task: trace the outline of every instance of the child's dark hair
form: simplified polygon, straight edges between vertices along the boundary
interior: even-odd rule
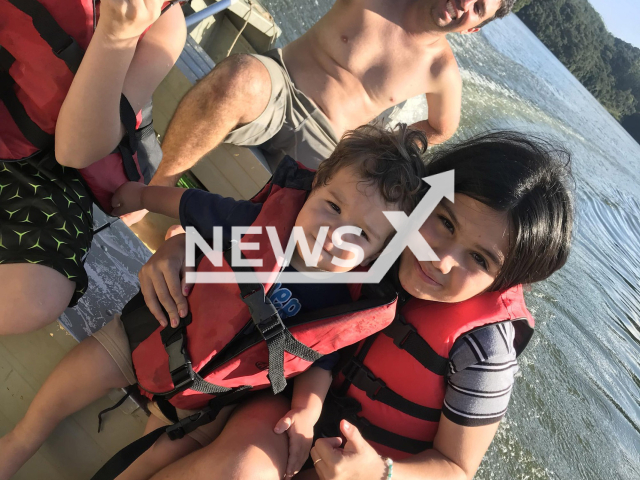
[[[354,167],[364,183],[377,187],[384,200],[390,204],[398,203],[400,208],[407,213],[411,212],[419,200],[417,195],[425,186],[421,179],[424,175],[424,157],[428,140],[423,132],[409,128],[402,123],[392,130],[388,130],[375,125],[364,125],[345,133],[329,158],[321,163],[316,174],[314,188],[328,184],[337,171],[348,166]]]
[[[511,233],[508,252],[503,266],[489,290],[495,291],[509,288],[518,284],[526,284],[544,280],[564,265],[570,252],[574,214],[574,201],[571,187],[570,153],[539,137],[511,132],[496,132],[474,137],[466,141],[441,149],[427,161],[427,174],[431,175],[455,169],[455,195],[464,194],[498,211],[508,212]]]

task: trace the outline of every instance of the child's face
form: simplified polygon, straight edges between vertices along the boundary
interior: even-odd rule
[[[455,195],[455,204],[444,198],[421,228],[420,232],[439,258],[439,261],[419,262],[409,248],[402,253],[399,274],[401,285],[411,295],[419,299],[451,303],[464,301],[486,290],[495,280],[508,252],[509,242],[509,224],[506,212],[499,212],[465,195]]]
[[[341,237],[344,241],[360,246],[364,252],[364,261],[360,264],[365,265],[375,259],[384,246],[389,236],[395,231],[382,212],[399,209],[397,205],[388,205],[375,186],[365,183],[352,167],[346,167],[337,171],[327,185],[317,187],[312,191],[297,217],[295,225],[303,228],[310,252],[313,249],[321,226],[329,227],[317,267],[321,271],[342,272],[353,269],[332,264],[332,257],[348,260],[355,259],[355,253],[340,248],[332,242],[332,234],[338,227],[353,226],[362,229],[361,235],[345,234]],[[301,256],[300,246],[297,244],[297,254]]]

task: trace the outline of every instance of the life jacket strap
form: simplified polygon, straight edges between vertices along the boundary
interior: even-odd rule
[[[414,439],[391,432],[371,423],[368,419],[360,415],[361,409],[360,403],[354,398],[335,394],[331,389],[324,402],[321,416],[315,427],[316,436],[323,437],[332,437],[341,435],[339,428],[340,420],[345,419],[357,427],[365,439],[401,451],[412,454],[420,453],[433,447],[433,443]]]
[[[398,315],[390,325],[381,332],[393,339],[394,344],[399,348],[406,351],[417,361],[430,371],[438,375],[443,376],[446,374],[449,360],[436,353],[433,349],[419,334],[414,326],[407,322],[402,315]]]
[[[400,435],[384,429],[372,423],[363,417],[356,415],[345,419],[358,428],[360,432],[365,439],[393,449],[402,451],[411,454],[417,454],[429,449],[433,448],[433,442],[422,441]]]
[[[0,45],[0,99],[4,104],[15,123],[24,137],[34,146],[40,150],[46,150],[52,147],[54,143],[54,136],[42,130],[37,123],[34,122],[27,113],[24,107],[18,98],[13,87],[15,83],[9,72],[9,70],[16,59],[4,48]]]
[[[255,284],[239,284],[242,300],[248,307],[255,326],[266,341],[269,354],[268,378],[274,394],[277,394],[284,390],[287,384],[284,373],[284,353],[287,352],[309,362],[314,362],[323,356],[319,353],[295,339],[284,323],[270,300],[265,294],[264,286],[260,283]]]
[[[240,387],[227,394],[217,397],[209,402],[208,406],[196,413],[172,425],[160,427],[137,440],[125,447],[117,453],[93,476],[91,480],[113,480],[123,472],[138,458],[145,452],[165,433],[173,440],[182,438],[194,430],[215,420],[223,407],[240,401],[248,392],[251,387]]]
[[[133,156],[137,152],[138,146],[138,140],[136,134],[136,122],[137,124],[136,114],[126,96],[121,93],[120,104],[120,119],[125,129],[125,133],[117,148],[122,157],[123,165],[127,178],[131,181],[138,182],[141,177]]]
[[[439,422],[442,410],[421,405],[413,402],[403,397],[388,387],[382,379],[376,377],[370,369],[357,359],[352,358],[348,364],[343,368],[342,372],[346,380],[350,382],[352,386],[366,393],[368,398],[385,404],[412,417],[431,422]]]
[[[169,368],[172,381],[174,385],[174,389],[166,394],[157,394],[158,396],[168,398],[184,390],[189,389],[208,394],[221,394],[231,392],[233,388],[223,387],[206,381],[197,373],[193,369],[191,360],[187,350],[187,343],[186,328],[191,322],[191,312],[184,318],[182,318],[178,326],[174,328],[170,326],[166,327],[160,332],[162,341],[169,358]]]
[[[56,56],[64,61],[71,72],[75,74],[80,64],[84,54],[83,50],[71,36],[66,32],[62,28],[55,19],[44,6],[38,0],[8,0],[12,5],[27,15],[31,17],[34,27],[45,41],[49,45]]]

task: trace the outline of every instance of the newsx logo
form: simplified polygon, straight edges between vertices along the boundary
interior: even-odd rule
[[[410,248],[419,261],[439,261],[438,257],[418,231],[444,196],[454,202],[454,170],[422,178],[431,187],[409,217],[403,211],[383,211],[384,215],[397,232],[367,272],[259,272],[251,271],[229,272],[187,272],[185,280],[189,283],[273,283],[277,277],[279,283],[379,283],[406,247]],[[288,265],[297,242],[300,246],[300,253],[307,266],[316,266],[321,253],[324,241],[328,232],[328,227],[321,227],[313,251],[309,249],[301,227],[295,227],[285,250],[280,242],[275,227],[267,226],[266,231],[277,262],[280,267]],[[213,227],[214,238],[213,247],[199,235],[193,227],[186,227],[186,267],[196,267],[196,245],[203,252],[214,266],[223,266],[222,244],[222,227]],[[233,227],[232,232],[231,265],[235,267],[261,267],[262,259],[242,259],[242,250],[254,250],[259,248],[257,243],[242,243],[240,239],[242,234],[262,234],[262,227],[252,226],[250,227]],[[365,256],[360,246],[342,240],[342,235],[349,233],[360,235],[360,228],[347,226],[336,229],[331,238],[342,250],[348,250],[356,254],[355,259],[347,260],[334,257],[331,262],[339,266],[350,267],[357,266]]]

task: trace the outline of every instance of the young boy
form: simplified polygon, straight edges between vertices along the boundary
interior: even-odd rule
[[[330,158],[321,165],[315,177],[311,191],[296,218],[295,226],[302,227],[309,251],[313,251],[321,227],[329,227],[316,266],[307,266],[297,245],[288,269],[292,271],[346,271],[351,269],[339,266],[331,259],[353,260],[354,253],[331,242],[333,230],[344,226],[354,226],[361,229],[360,235],[343,235],[343,241],[358,245],[364,252],[363,264],[373,261],[395,231],[381,212],[392,210],[412,211],[423,184],[421,180],[423,168],[421,156],[427,143],[424,135],[401,127],[394,133],[370,126],[364,126],[346,134]],[[12,432],[0,440],[0,479],[8,478],[31,456],[59,421],[111,390],[137,383],[132,363],[130,348],[121,319],[117,317],[73,350],[54,371],[35,398],[25,417]],[[147,187],[141,184],[130,183],[122,186],[113,198],[118,215],[143,208],[170,216],[179,217],[184,227],[192,226],[204,237],[210,237],[213,226],[221,226],[227,235],[231,227],[252,225],[263,205],[247,201],[238,201],[202,191],[165,187]],[[275,425],[276,433],[288,431],[290,442],[287,475],[292,477],[308,457],[315,424],[331,380],[332,355],[322,358],[295,379],[290,411]],[[233,407],[226,407],[211,424],[202,427],[183,439],[172,442],[163,437],[127,470],[127,478],[145,478],[193,450],[209,443],[220,433]],[[277,284],[270,297],[285,324],[289,318],[305,312],[353,301],[345,284]],[[147,431],[170,422],[153,404]],[[274,176],[295,173],[298,168],[293,161],[281,163]],[[178,410],[178,417],[182,418],[191,412]],[[180,320],[171,317],[172,327]]]

